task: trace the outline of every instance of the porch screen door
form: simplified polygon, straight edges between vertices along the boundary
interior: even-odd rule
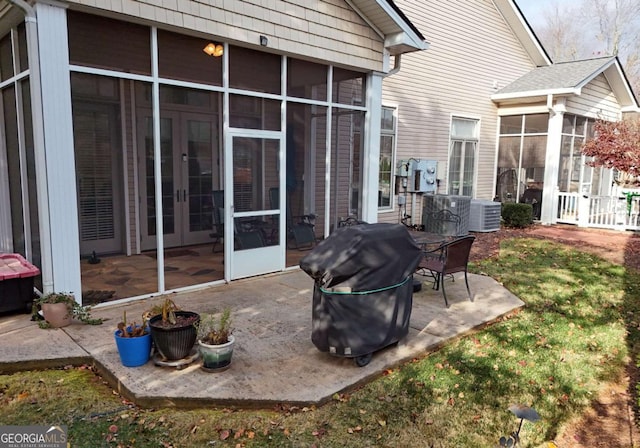
[[[283,153],[281,133],[277,132],[243,130],[245,131],[230,131],[226,142],[225,159],[232,162],[225,166],[225,204],[229,204],[225,210],[225,252],[229,255],[225,264],[225,277],[230,280],[273,272],[284,269],[284,215],[278,204],[286,203],[283,197],[281,166]]]

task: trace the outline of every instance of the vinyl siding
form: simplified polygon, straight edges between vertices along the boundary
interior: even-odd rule
[[[430,45],[427,51],[403,55],[400,72],[383,80],[383,104],[398,105],[397,159],[411,158],[437,160],[439,164],[447,164],[451,116],[456,116],[480,119],[480,129],[474,197],[490,200],[494,194],[497,108],[490,98],[496,89],[506,85],[534,68],[533,63],[491,0],[444,0],[436,2],[397,0],[396,3],[425,36]],[[397,222],[397,213],[380,213],[380,221]],[[438,193],[446,193],[447,178],[441,180]],[[410,199],[407,212],[415,218],[420,216],[420,210],[410,211]],[[447,173],[446,167],[438,171]],[[418,194],[418,204],[422,200]]]
[[[262,34],[269,39],[268,50],[323,62],[329,62],[346,67],[367,70],[382,70],[383,41],[359,15],[350,8],[344,0],[123,0],[75,0],[70,3],[100,9],[106,12],[130,15],[132,20],[187,34],[210,37],[215,40],[221,40],[240,45],[260,48],[259,39]]]
[[[583,88],[581,95],[570,97],[567,101],[567,111],[574,114],[594,118],[601,118],[609,120],[618,120],[621,118],[620,109],[620,105],[615,96],[605,76],[601,73]]]

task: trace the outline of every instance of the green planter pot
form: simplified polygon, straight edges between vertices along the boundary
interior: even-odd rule
[[[218,345],[211,345],[198,341],[198,348],[202,361],[202,369],[211,372],[218,372],[223,371],[229,368],[231,361],[235,342],[235,338],[232,334],[229,338],[229,343]]]

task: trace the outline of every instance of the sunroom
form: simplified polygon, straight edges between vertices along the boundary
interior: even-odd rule
[[[381,79],[403,52],[427,48],[422,36],[389,1],[363,2],[370,12],[357,9],[358,2],[333,2],[327,11],[310,13],[303,1],[288,12],[268,11],[228,11],[223,20],[204,10],[196,20],[183,15],[178,27],[175,11],[153,7],[153,15],[138,2],[125,2],[136,14],[109,13],[75,4],[24,4],[15,0],[6,17],[13,19],[0,40],[0,66],[5,138],[0,156],[1,192],[2,252],[20,252],[42,269],[38,284],[42,291],[81,291],[85,304],[208,286],[295,267],[305,247],[292,230],[305,216],[314,240],[327,236],[343,217],[355,215],[374,221],[377,197],[368,198],[367,191],[377,187]],[[256,17],[276,17],[280,24],[258,22]]]

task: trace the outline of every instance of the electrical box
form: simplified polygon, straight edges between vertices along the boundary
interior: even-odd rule
[[[411,165],[411,161],[407,160],[399,160],[397,161],[396,170],[396,176],[399,177],[409,177],[409,169]]]
[[[437,191],[437,179],[438,165],[436,160],[421,160],[412,158],[407,160],[398,160],[396,167],[396,178],[402,178],[401,186],[404,188],[406,185],[406,191],[413,193],[432,193]]]
[[[431,160],[411,160],[411,165],[409,171],[408,192],[428,193],[436,192],[437,187],[437,161]]]

